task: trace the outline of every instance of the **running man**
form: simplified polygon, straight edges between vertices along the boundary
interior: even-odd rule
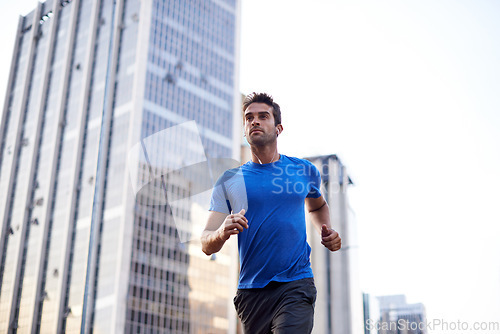
[[[273,333],[277,334],[292,333],[306,334],[312,332],[316,291],[310,261],[310,247],[307,242],[305,211],[322,237],[321,243],[332,252],[341,249],[341,238],[330,226],[329,208],[320,191],[321,179],[318,169],[310,161],[279,154],[277,148],[277,138],[283,130],[280,107],[267,93],[252,93],[245,98],[243,105],[244,131],[252,153],[252,160],[237,168],[226,171],[217,182],[212,193],[209,217],[201,238],[203,251],[208,255],[218,252],[232,235],[237,235],[240,260],[240,274],[237,293],[234,299],[235,308],[247,334]]]

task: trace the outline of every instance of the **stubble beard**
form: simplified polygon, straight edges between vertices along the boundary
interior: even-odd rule
[[[249,139],[248,141],[250,145],[250,146],[263,147],[270,144],[274,143],[276,141],[276,137],[270,134],[265,133],[261,133],[263,134],[257,136],[256,138],[251,136],[250,134]]]

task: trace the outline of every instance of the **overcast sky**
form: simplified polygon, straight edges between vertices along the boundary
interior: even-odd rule
[[[242,0],[241,92],[266,91],[273,95],[282,108],[284,130],[279,143],[280,153],[298,156],[336,153],[347,167],[355,184],[350,193],[352,207],[356,213],[359,237],[361,289],[374,295],[406,294],[410,302],[425,303],[428,318],[449,321],[500,321],[500,213],[500,93],[500,2],[483,0],[376,0],[331,1],[327,0]],[[3,52],[0,56],[0,101],[3,105],[5,90],[18,16],[34,8],[36,0],[0,1]]]

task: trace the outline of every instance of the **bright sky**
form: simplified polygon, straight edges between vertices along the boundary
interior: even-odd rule
[[[500,97],[500,2],[492,0],[376,0],[309,0],[242,0],[241,92],[264,91],[271,93],[282,107],[284,131],[280,138],[280,152],[288,155],[307,156],[322,154],[337,154],[348,168],[355,185],[351,190],[351,203],[357,215],[359,237],[361,289],[374,295],[406,294],[410,302],[425,303],[428,318],[449,321],[500,321],[500,213]],[[0,55],[0,100],[2,108],[18,17],[36,7],[36,0],[1,1],[1,43],[4,51]]]
[[[500,98],[500,3],[496,1],[422,0],[404,1],[392,0],[307,1],[243,0],[241,71],[241,92],[264,91],[271,93],[282,107],[284,131],[280,138],[280,152],[293,155],[337,154],[348,168],[355,185],[351,191],[351,203],[357,215],[359,238],[361,286],[363,291],[377,295],[406,294],[410,302],[425,303],[428,318],[449,321],[500,321],[500,213]]]

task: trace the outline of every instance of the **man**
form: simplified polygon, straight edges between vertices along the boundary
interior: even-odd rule
[[[320,192],[321,177],[315,166],[308,161],[279,154],[277,150],[277,138],[283,130],[280,107],[270,96],[264,93],[252,93],[246,97],[243,106],[245,134],[252,153],[252,160],[238,168],[227,171],[218,181],[212,193],[209,218],[201,239],[203,251],[208,255],[218,252],[232,235],[238,235],[238,245],[240,257],[240,275],[237,294],[233,302],[247,334],[271,333],[310,333],[312,329],[316,291],[309,259],[311,249],[306,240],[305,208],[307,209],[310,219],[322,237],[322,244],[332,252],[341,248],[341,240],[337,232],[330,228],[329,207]]]

